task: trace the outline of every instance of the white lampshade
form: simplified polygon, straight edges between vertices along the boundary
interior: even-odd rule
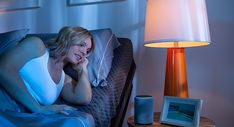
[[[145,25],[145,35],[144,37],[145,43],[144,45],[148,47],[169,48],[178,48],[202,46],[208,45],[210,42],[210,37],[208,21],[206,9],[206,5],[205,0],[147,0],[146,20]]]

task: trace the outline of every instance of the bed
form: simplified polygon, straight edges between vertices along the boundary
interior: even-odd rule
[[[51,127],[56,126],[62,126],[60,127],[69,126],[85,126],[108,127],[121,127],[125,116],[128,104],[132,89],[132,82],[136,67],[133,58],[133,53],[132,42],[127,38],[121,38],[117,37],[117,41],[121,44],[113,50],[114,55],[110,71],[106,79],[107,81],[107,86],[102,86],[92,87],[93,96],[90,104],[84,106],[72,105],[60,98],[55,102],[58,104],[66,104],[71,106],[76,107],[77,111],[73,112],[68,116],[60,115],[62,114],[47,115],[30,113],[27,109],[18,102],[8,95],[4,88],[0,87],[0,105],[10,101],[11,103],[7,105],[20,108],[16,110],[0,110],[0,120],[1,126],[49,126]],[[47,40],[56,36],[56,34],[50,33],[42,33],[38,34],[28,34],[25,36],[35,36],[39,37],[43,40]],[[66,74],[70,74],[69,69],[65,69]],[[84,121],[82,122],[76,122],[78,121]]]

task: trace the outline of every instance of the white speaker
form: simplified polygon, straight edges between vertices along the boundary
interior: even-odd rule
[[[153,122],[154,111],[153,108],[154,106],[153,97],[148,95],[139,95],[134,98],[134,120],[136,124],[152,124]]]

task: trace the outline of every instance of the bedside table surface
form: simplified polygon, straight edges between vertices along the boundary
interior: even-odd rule
[[[156,112],[155,114],[154,112],[154,120],[153,124],[148,125],[144,125],[136,124],[134,122],[134,116],[131,116],[129,117],[127,123],[128,121],[128,126],[131,127],[172,127],[173,125],[160,124],[159,122],[160,116],[160,112]],[[211,120],[208,118],[204,117],[200,117],[200,127],[215,127],[215,123]]]

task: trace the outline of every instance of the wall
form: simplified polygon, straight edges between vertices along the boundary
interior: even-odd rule
[[[134,80],[134,87],[132,96],[129,105],[127,115],[128,116],[133,114],[133,99],[136,94],[146,94],[154,96],[155,106],[155,111],[161,111],[162,104],[166,56],[166,49],[158,49],[146,48],[142,45],[144,33],[144,24],[146,1],[144,0],[128,0],[117,2],[90,5],[76,6],[66,6],[66,1],[62,0],[58,1],[54,0],[41,0],[42,4],[41,8],[25,10],[21,10],[8,12],[0,12],[0,32],[4,32],[15,29],[26,28],[30,28],[30,33],[47,32],[57,32],[62,26],[69,25],[77,25],[92,29],[105,28],[110,27],[117,36],[127,37],[132,40],[134,48],[134,56],[137,66],[136,74]],[[234,2],[233,0],[207,0],[207,5],[212,43],[211,45],[204,47],[186,49],[187,73],[190,98],[199,98],[204,100],[202,114],[214,120],[218,127],[225,127],[234,126],[232,119],[234,116],[234,96],[233,92],[234,86],[234,60],[232,56],[232,49],[234,46],[233,42],[234,24],[233,6]],[[124,126],[126,126],[126,118]]]

